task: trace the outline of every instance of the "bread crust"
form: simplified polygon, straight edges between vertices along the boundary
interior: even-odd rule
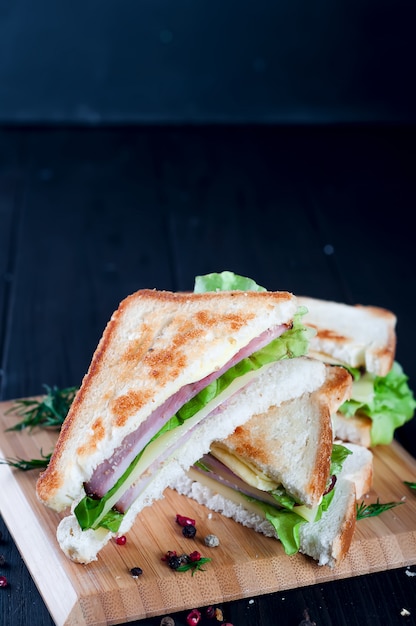
[[[346,507],[344,518],[340,528],[339,535],[333,546],[332,555],[331,554],[333,561],[332,566],[336,564],[337,565],[345,558],[350,548],[356,526],[356,498],[354,493],[349,499],[347,509]]]
[[[393,313],[385,308],[359,304],[353,305],[301,296],[298,296],[299,304],[307,307],[308,311],[304,318],[304,323],[316,331],[316,336],[310,340],[310,353],[320,353],[325,361],[325,356],[354,367],[361,367],[374,374],[384,377],[392,368],[395,356],[397,340],[395,328],[397,319]]]
[[[279,324],[290,324],[297,309],[296,297],[287,292],[226,292],[194,294],[152,290],[140,290],[123,300],[109,321],[94,353],[91,363],[62,427],[57,444],[47,469],[40,475],[36,489],[37,497],[47,505],[59,511],[70,505],[77,497],[99,463],[110,456],[126,435],[133,431],[146,419],[147,415],[184,386],[200,380],[225,364],[242,348],[270,327]]]

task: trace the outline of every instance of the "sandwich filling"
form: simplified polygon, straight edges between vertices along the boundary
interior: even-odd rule
[[[240,507],[267,520],[273,528],[277,537],[282,543],[287,554],[294,554],[299,551],[300,541],[299,529],[302,524],[318,521],[330,505],[336,488],[336,477],[340,472],[345,458],[352,452],[344,446],[335,443],[332,450],[330,476],[327,487],[319,505],[315,507],[308,507],[297,501],[288,493],[283,485],[277,483],[257,470],[254,466],[230,452],[224,455],[215,444],[211,448],[210,453],[206,455],[188,471],[188,476],[194,481],[208,488],[214,497],[216,493]],[[221,456],[221,461],[217,456]]]

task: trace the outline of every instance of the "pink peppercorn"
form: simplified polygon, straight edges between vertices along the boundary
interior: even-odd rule
[[[191,526],[195,526],[196,524],[195,520],[186,516],[184,516],[177,514],[176,517],[176,521],[179,525],[184,527],[189,525]]]
[[[199,610],[197,609],[193,609],[187,616],[186,620],[188,625],[189,626],[195,626],[199,623],[201,618],[201,614]]]
[[[125,545],[127,541],[126,536],[122,535],[116,538],[116,543],[119,545]]]

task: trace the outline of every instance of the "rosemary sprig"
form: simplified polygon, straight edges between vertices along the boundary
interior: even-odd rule
[[[44,456],[42,450],[41,452],[42,459],[34,459],[28,460],[17,457],[13,458],[0,459],[0,464],[5,464],[15,468],[23,471],[27,471],[35,469],[45,469],[52,455],[50,454]]]
[[[376,499],[378,500],[374,503],[366,505],[363,501],[359,505],[357,502],[356,513],[356,517],[357,521],[363,519],[370,517],[378,516],[385,511],[404,503],[402,501],[396,502],[380,503],[379,498]]]
[[[403,481],[405,485],[406,485],[410,488],[416,490],[416,482]]]
[[[189,570],[192,570],[192,577],[194,574],[197,570],[204,571],[206,571],[200,566],[206,563],[211,561],[211,558],[202,557],[196,561],[189,562],[182,565],[178,567],[176,571],[185,572]]]
[[[77,387],[70,387],[61,389],[56,386],[51,387],[44,385],[47,394],[42,399],[17,399],[7,413],[15,413],[24,419],[6,430],[11,431],[20,431],[26,428],[32,429],[37,426],[45,428],[50,427],[60,429],[77,392]]]

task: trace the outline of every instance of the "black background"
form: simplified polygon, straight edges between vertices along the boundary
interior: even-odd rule
[[[126,0],[101,2],[97,0],[63,2],[19,0],[13,2],[2,0],[0,4],[0,123],[124,124],[129,123],[269,123],[290,124],[414,122],[416,106],[415,83],[415,43],[414,30],[416,7],[412,0],[320,0],[312,3],[305,0],[258,1],[214,0]]]

